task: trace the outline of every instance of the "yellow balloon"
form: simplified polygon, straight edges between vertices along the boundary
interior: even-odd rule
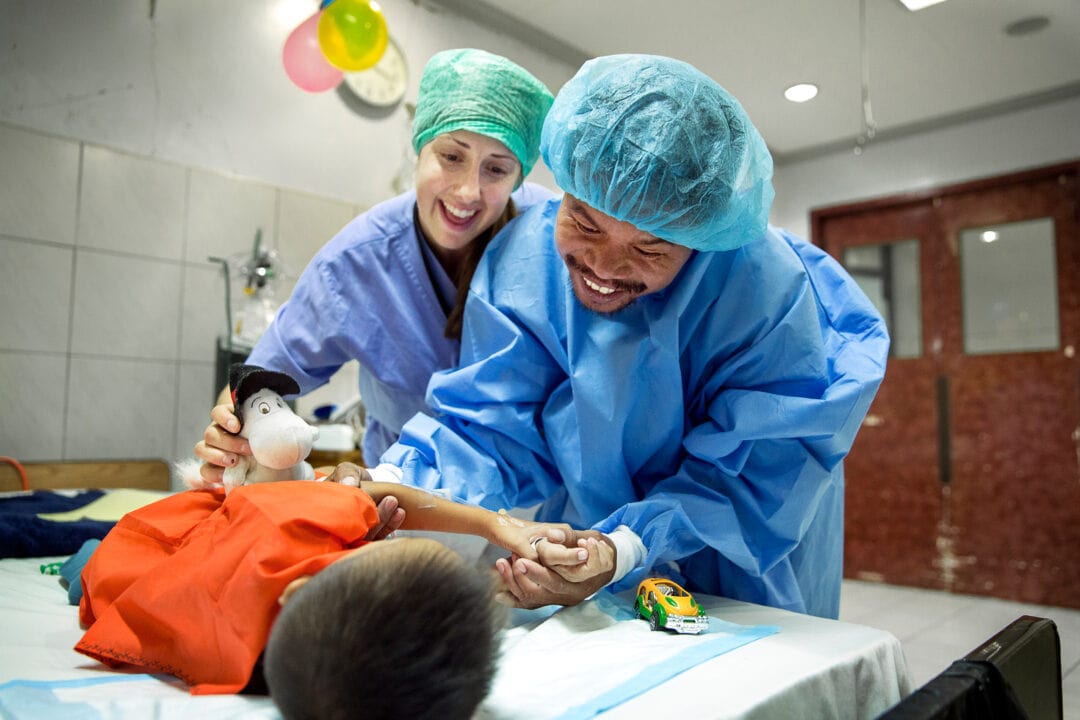
[[[346,71],[361,71],[374,66],[385,52],[389,39],[387,27],[381,8],[375,0],[334,0],[322,10],[318,25],[318,38],[321,49],[326,58],[333,66]]]

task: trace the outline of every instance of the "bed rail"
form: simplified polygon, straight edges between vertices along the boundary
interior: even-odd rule
[[[164,460],[148,460],[45,462],[20,463],[25,471],[30,489],[103,488],[131,488],[161,490],[170,490],[170,467]],[[17,468],[8,464],[0,464],[0,491],[14,491],[23,489],[20,474]]]

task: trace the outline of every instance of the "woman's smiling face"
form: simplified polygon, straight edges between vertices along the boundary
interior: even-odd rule
[[[692,254],[690,248],[664,241],[625,222],[616,220],[569,195],[565,195],[558,213],[555,230],[556,246],[568,268],[574,292],[581,303],[595,312],[610,313],[623,309],[639,297],[663,290],[672,282]]]
[[[515,156],[500,141],[469,131],[457,130],[440,135],[421,148],[418,161],[416,181],[417,204],[421,229],[438,254],[440,249],[451,253],[465,248],[479,235],[488,229],[502,214],[521,174],[521,166]]]

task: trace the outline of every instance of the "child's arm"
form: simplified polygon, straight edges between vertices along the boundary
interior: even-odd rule
[[[386,496],[394,496],[405,513],[401,529],[432,531],[477,535],[519,556],[537,559],[535,540],[542,538],[554,543],[567,545],[567,551],[580,561],[586,559],[579,556],[583,551],[577,547],[577,539],[586,535],[575,531],[569,525],[526,522],[504,513],[498,513],[476,506],[450,501],[422,489],[395,483],[362,481],[360,487],[371,496],[377,505]]]
[[[567,524],[527,523],[504,513],[497,513],[478,507],[446,500],[421,489],[406,485],[371,481],[366,470],[352,463],[345,462],[333,467],[318,468],[318,472],[326,474],[328,481],[362,487],[381,508],[388,499],[396,500],[397,506],[395,521],[402,529],[437,531],[478,535],[520,557],[537,560],[536,542],[540,537],[550,541],[551,545],[546,549],[545,560],[551,564],[575,566],[587,559],[587,553],[579,545],[579,541],[589,537],[602,537],[597,531],[575,531]],[[394,529],[387,527],[380,530],[372,539],[380,539]]]

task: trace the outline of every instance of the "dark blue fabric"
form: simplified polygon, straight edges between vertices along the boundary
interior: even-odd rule
[[[116,523],[109,521],[80,520],[71,522],[47,521],[36,516],[40,513],[66,512],[82,507],[99,498],[105,493],[100,490],[87,490],[71,496],[44,490],[38,490],[29,494],[0,499],[0,558],[34,557],[58,555],[70,555],[76,553],[87,539],[102,539]]]

